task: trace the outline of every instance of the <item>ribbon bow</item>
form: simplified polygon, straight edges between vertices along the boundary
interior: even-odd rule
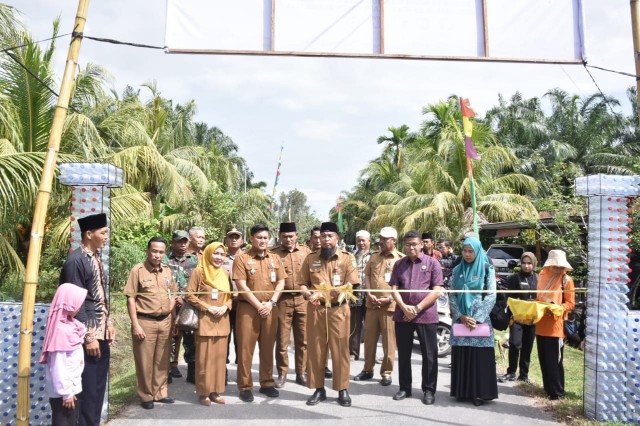
[[[323,282],[314,290],[322,295],[324,299],[324,303],[326,308],[331,308],[331,292],[336,290],[339,294],[337,301],[338,304],[341,304],[346,301],[344,300],[356,302],[358,300],[353,291],[353,287],[351,283],[347,283],[341,286],[334,287]]]

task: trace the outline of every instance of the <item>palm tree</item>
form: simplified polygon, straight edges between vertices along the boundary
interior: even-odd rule
[[[447,101],[426,107],[424,111],[427,117],[422,126],[425,143],[415,146],[416,161],[410,165],[407,174],[395,184],[396,190],[381,191],[372,201],[377,206],[370,222],[371,227],[391,225],[403,232],[413,229],[434,231],[451,239],[465,227],[469,226],[471,218],[467,211],[471,207],[470,184],[467,174],[465,149],[461,126],[461,115],[455,99],[451,98]],[[474,131],[474,141],[482,155],[481,160],[474,162],[473,174],[475,179],[478,211],[489,221],[502,221],[536,217],[536,210],[525,194],[536,191],[536,182],[530,177],[513,171],[519,161],[509,149],[495,144],[495,135],[485,126],[477,122]]]
[[[409,126],[405,125],[398,127],[390,127],[387,129],[391,132],[391,136],[382,136],[378,137],[377,142],[379,144],[386,144],[383,151],[383,155],[389,158],[397,174],[398,174],[404,169],[405,161],[405,150],[417,139],[418,135],[409,132]]]

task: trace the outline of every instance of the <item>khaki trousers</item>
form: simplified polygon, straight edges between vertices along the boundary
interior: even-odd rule
[[[142,402],[155,401],[168,397],[168,382],[169,360],[171,349],[171,315],[160,321],[143,317],[138,317],[138,322],[147,337],[141,340],[132,335],[133,351],[136,372],[137,392]]]
[[[368,308],[365,319],[365,338],[364,347],[365,361],[363,371],[370,372],[374,371],[377,343],[380,335],[382,335],[382,343],[384,356],[380,370],[381,377],[388,376],[392,374],[396,350],[395,326],[392,319],[394,312],[380,309]]]
[[[256,343],[258,343],[260,360],[259,369],[259,379],[261,388],[274,387],[273,370],[275,341],[277,332],[278,316],[278,307],[274,308],[268,318],[261,318],[256,309],[247,302],[239,302],[236,317],[236,329],[238,344],[238,350],[237,385],[239,390],[252,390],[253,384],[251,369]]]
[[[295,370],[296,374],[300,375],[304,373],[306,369],[307,347],[306,331],[307,313],[307,303],[301,295],[292,296],[288,294],[282,294],[278,303],[278,308],[279,314],[275,356],[276,358],[276,367],[279,375],[284,377],[288,374],[289,362],[288,349],[290,342],[291,329],[293,328],[293,332],[295,349]]]
[[[308,344],[307,351],[308,357],[307,361],[308,387],[312,389],[323,388],[325,384],[325,367],[327,360],[327,354],[329,350],[331,355],[333,374],[332,388],[337,391],[349,388],[350,373],[349,344],[350,322],[350,308],[347,302],[339,306],[330,308],[308,304],[307,333]]]
[[[228,341],[228,336],[201,336],[195,335],[196,353],[196,391],[199,396],[207,396],[211,393],[223,393],[225,389],[227,345]]]

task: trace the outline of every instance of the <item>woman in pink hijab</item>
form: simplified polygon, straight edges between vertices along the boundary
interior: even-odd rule
[[[47,392],[52,410],[52,425],[57,426],[75,425],[78,420],[79,408],[76,402],[76,395],[82,391],[82,384],[81,377],[84,367],[84,355],[82,346],[86,329],[84,324],[74,318],[86,298],[87,290],[74,284],[66,283],[59,286],[52,301],[48,316],[42,353],[39,362],[47,365],[46,372],[46,382]]]

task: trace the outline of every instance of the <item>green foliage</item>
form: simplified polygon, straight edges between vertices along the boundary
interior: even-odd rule
[[[111,251],[110,266],[110,273],[109,278],[111,291],[116,292],[122,291],[130,272],[134,265],[141,262],[145,259],[146,248],[147,242],[144,243],[144,249],[137,244],[125,242],[121,242],[118,246],[114,246]]]
[[[191,205],[191,212],[197,211],[200,213],[192,217],[192,224],[204,227],[207,242],[214,241],[223,241],[226,232],[226,228],[235,224],[239,211],[238,205],[233,194],[228,192],[224,192],[217,186],[212,185],[206,193],[195,198]]]
[[[552,229],[539,222],[534,222],[538,232],[542,245],[550,249],[561,249],[565,251],[569,260],[575,267],[571,274],[578,285],[581,281],[586,283],[587,265],[586,227],[587,223],[586,214],[586,200],[582,197],[575,196],[572,184],[575,179],[575,170],[570,165],[558,163],[553,166],[551,171],[553,178],[547,187],[545,198],[536,200],[536,205],[539,211],[544,211],[550,213],[556,226]]]
[[[277,234],[279,227],[279,223],[284,222],[295,222],[299,237],[299,241],[307,241],[310,232],[313,227],[320,224],[320,220],[310,210],[310,208],[307,204],[307,196],[302,192],[297,189],[293,189],[287,193],[281,193],[278,203],[275,203],[275,212],[270,228]]]
[[[123,223],[115,223],[111,238],[113,250],[123,247],[128,247],[132,246],[137,247],[140,252],[145,252],[149,239],[159,234],[159,227],[160,221],[154,218],[150,219],[142,218],[135,218],[131,220]]]

